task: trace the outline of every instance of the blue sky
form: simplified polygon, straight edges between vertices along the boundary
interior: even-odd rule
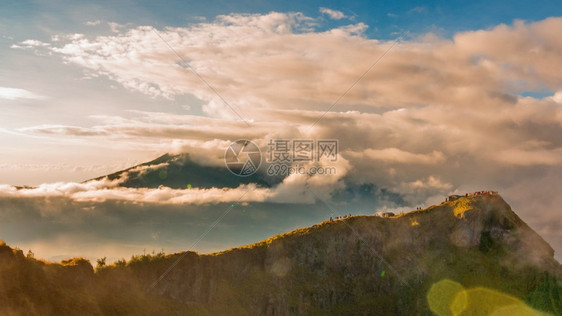
[[[383,38],[393,38],[393,32],[407,30],[413,33],[438,32],[448,36],[460,31],[487,28],[502,23],[510,23],[515,19],[535,21],[560,14],[562,10],[559,1],[528,1],[519,0],[515,1],[305,1],[167,1],[163,3],[151,1],[5,1],[0,15],[2,19],[1,25],[4,35],[13,36],[17,41],[30,37],[47,40],[53,33],[64,32],[84,32],[88,30],[83,21],[103,20],[126,24],[162,26],[184,26],[189,23],[199,22],[201,17],[211,20],[217,15],[235,13],[258,13],[263,14],[272,11],[286,12],[293,11],[301,12],[308,16],[320,15],[319,8],[323,7],[340,11],[347,15],[372,27],[367,33],[368,37]]]

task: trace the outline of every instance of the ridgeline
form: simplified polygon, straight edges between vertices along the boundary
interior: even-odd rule
[[[554,258],[554,250],[512,211],[509,205],[496,193],[456,197],[439,205],[394,216],[355,216],[329,221],[276,236],[257,243],[211,254],[183,253],[134,256],[130,261],[120,261],[110,265],[100,264],[95,270],[86,259],[77,258],[55,263],[38,260],[4,244],[0,245],[0,314],[5,315],[151,315],[162,314],[207,315],[477,315],[498,312],[562,315],[562,268]],[[166,273],[178,258],[182,259]]]

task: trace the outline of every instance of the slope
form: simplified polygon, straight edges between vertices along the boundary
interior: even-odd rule
[[[431,315],[432,311],[441,315],[452,315],[451,306],[455,306],[458,315],[487,314],[502,309],[513,314],[524,311],[531,316],[540,314],[523,304],[554,315],[562,314],[561,266],[553,257],[553,249],[519,218],[498,194],[465,197],[421,210],[386,218],[371,216],[357,216],[326,222],[273,237],[258,243],[212,254],[201,255],[193,252],[134,256],[129,262],[121,261],[109,266],[100,265],[94,274],[90,264],[77,258],[57,265],[23,257],[21,252],[4,245],[0,262],[0,312],[7,314],[57,314],[61,313],[139,315],[165,314],[208,315]],[[175,263],[179,263],[149,291],[145,291]],[[454,296],[444,287],[464,294]],[[463,304],[458,304],[458,297],[464,298]]]
[[[137,188],[141,187],[150,188],[156,188],[160,186],[164,186],[176,189],[183,189],[187,187],[200,188],[209,188],[213,187],[224,188],[235,188],[242,184],[254,183],[263,187],[270,187],[273,183],[277,183],[279,179],[262,176],[259,172],[247,177],[241,177],[230,173],[226,167],[204,166],[192,160],[188,154],[164,154],[154,160],[104,176],[92,180],[100,180],[106,177],[110,180],[123,179],[121,186]]]

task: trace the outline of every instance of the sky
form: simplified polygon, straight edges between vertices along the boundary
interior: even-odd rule
[[[562,7],[555,1],[395,1],[391,2],[353,1],[170,1],[163,3],[148,1],[3,1],[0,5],[0,167],[2,217],[17,221],[3,238],[24,247],[34,247],[46,256],[56,257],[60,249],[76,255],[72,239],[88,240],[95,255],[111,252],[117,257],[141,249],[145,239],[126,240],[116,232],[121,216],[125,223],[141,199],[140,231],[154,226],[154,216],[162,216],[161,227],[150,232],[152,245],[158,249],[161,231],[177,235],[171,249],[178,250],[195,237],[177,237],[182,228],[165,226],[203,216],[209,221],[231,202],[260,203],[259,215],[247,221],[245,228],[255,233],[240,234],[235,241],[222,243],[220,233],[199,251],[216,250],[314,222],[319,216],[295,215],[273,230],[256,229],[267,221],[264,204],[281,210],[286,203],[317,206],[315,200],[331,200],[346,188],[377,187],[372,193],[378,208],[402,210],[439,203],[447,194],[487,189],[498,190],[517,213],[555,248],[558,259],[562,250],[562,194],[562,75]],[[116,182],[81,182],[154,159],[164,153],[189,153],[201,165],[224,166],[223,152],[236,139],[251,139],[265,149],[270,139],[338,139],[340,159],[333,164],[339,173],[330,177],[292,175],[271,189],[253,188],[249,195],[245,186],[224,191],[171,190],[166,188],[136,190],[119,188]],[[39,233],[26,239],[17,228],[33,222]],[[75,217],[83,225],[95,217],[96,228],[80,235]],[[37,186],[25,192],[15,190],[13,186]],[[386,197],[375,192],[392,192],[401,200]],[[207,214],[184,211],[195,208],[208,210]]]

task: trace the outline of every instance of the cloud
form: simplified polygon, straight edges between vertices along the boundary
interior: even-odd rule
[[[112,22],[108,22],[107,24],[110,28],[111,31],[115,33],[119,33],[121,28],[122,28],[125,26],[118,23]]]
[[[562,19],[555,18],[528,24],[517,21],[513,26],[500,25],[492,29],[457,33],[452,40],[432,36],[404,41],[394,48],[342,98],[329,114],[323,114],[368,67],[393,44],[356,35],[368,26],[361,23],[320,32],[314,30],[316,21],[299,13],[271,13],[263,15],[232,14],[187,27],[163,29],[158,32],[190,65],[197,73],[207,80],[250,125],[244,123],[198,78],[180,65],[177,57],[150,27],[135,27],[119,35],[91,38],[77,36],[49,49],[90,72],[110,78],[128,88],[155,97],[172,98],[190,93],[204,102],[203,109],[211,118],[160,113],[139,113],[133,118],[100,118],[101,124],[90,127],[47,125],[24,128],[23,132],[76,137],[108,137],[116,141],[136,140],[155,144],[167,139],[169,147],[192,149],[199,143],[215,140],[222,144],[237,138],[259,139],[264,142],[273,137],[337,138],[355,171],[351,171],[357,181],[371,181],[391,188],[434,174],[446,173],[455,187],[467,181],[497,176],[492,167],[557,165],[561,143],[560,138],[562,112],[555,98],[538,99],[521,97],[517,94],[537,86],[559,91],[559,76],[554,69],[562,68],[558,55],[562,50],[558,38],[548,31],[562,24]],[[460,166],[477,170],[472,180],[454,176]],[[382,163],[388,170],[373,172],[367,166]],[[510,38],[510,44],[503,43],[503,38]],[[523,69],[534,69],[532,76]],[[309,129],[321,117],[320,123]]]
[[[232,15],[219,17],[216,21],[183,28],[166,29],[158,32],[190,65],[200,75],[229,100],[232,107],[247,114],[258,108],[286,108],[317,109],[336,100],[392,43],[377,41],[357,36],[368,26],[362,23],[332,29],[323,33],[306,31],[315,26],[310,19],[298,14],[273,13],[266,15]],[[458,33],[453,42],[446,39],[434,39],[430,42],[418,41],[404,42],[389,53],[339,104],[339,108],[376,107],[409,107],[427,104],[450,108],[495,106],[513,102],[513,83],[524,79],[529,87],[544,85],[555,88],[557,74],[548,65],[558,66],[559,62],[551,52],[538,50],[523,58],[539,41],[556,41],[543,29],[557,23],[546,20],[530,25],[498,28],[486,31]],[[183,94],[192,94],[204,101],[203,110],[212,115],[233,118],[238,118],[198,77],[180,65],[177,57],[150,27],[138,27],[118,36],[101,36],[94,39],[79,38],[50,50],[62,55],[68,62],[80,65],[98,75],[104,75],[128,88],[155,97],[173,98]],[[506,45],[496,48],[494,44],[499,33],[515,38],[521,32],[526,40],[519,40],[523,46]],[[531,77],[521,70],[532,67],[538,71]],[[505,69],[502,60],[514,59]],[[482,38],[491,39],[484,43],[475,45],[469,44],[483,42]],[[245,119],[253,119],[252,115],[245,115]]]
[[[101,20],[96,20],[92,21],[89,21],[85,22],[85,25],[89,26],[93,26],[101,24]]]
[[[261,202],[266,200],[269,189],[259,189],[252,185],[247,186],[242,186],[236,189],[222,189],[217,188],[207,189],[189,189],[181,190],[164,187],[156,189],[114,188],[99,190],[94,190],[80,191],[72,194],[72,198],[78,201],[86,201],[103,202],[109,200],[114,200],[141,203],[180,204],[198,205],[224,203],[239,202]]]
[[[190,19],[192,19],[196,21],[205,21],[208,19],[204,16],[191,16]]]
[[[13,197],[0,199],[0,229],[6,242],[25,251],[30,248],[37,257],[55,260],[76,256],[85,256],[92,260],[107,256],[110,261],[154,250],[159,251],[163,248],[166,253],[188,250],[206,252],[219,251],[265,239],[272,235],[288,231],[302,226],[303,221],[313,224],[328,219],[332,214],[324,204],[285,204],[245,202],[224,203],[204,205],[150,203],[143,203],[119,200],[107,200],[103,202],[77,201],[68,197],[52,196],[42,197]],[[193,248],[189,248],[204,233],[210,229],[210,233]],[[217,218],[224,218],[218,224],[214,224]]]
[[[408,189],[412,190],[427,189],[451,189],[452,185],[449,183],[442,183],[438,178],[431,176],[429,176],[426,181],[422,180],[418,180],[408,183],[403,184],[408,187]]]
[[[409,164],[437,164],[442,163],[446,160],[442,152],[434,151],[429,154],[416,154],[401,150],[397,148],[373,149],[370,148],[365,150],[361,153],[350,152],[349,154],[356,156],[359,155],[363,155],[373,160],[377,160],[387,162],[393,162]]]
[[[553,101],[559,104],[562,104],[562,91],[558,91],[551,97]]]
[[[46,97],[32,92],[24,89],[4,87],[0,87],[0,98],[2,99],[13,100],[26,99],[37,100],[41,100],[46,99]]]
[[[21,42],[16,45],[17,44],[12,45],[11,48],[16,48],[27,49],[37,47],[47,47],[51,45],[48,43],[42,42],[38,40],[36,40],[28,39]]]
[[[8,185],[0,185],[0,198],[17,198],[60,197],[67,198],[73,201],[102,203],[109,200],[133,203],[147,203],[181,205],[204,205],[222,203],[242,202],[313,203],[316,197],[305,191],[310,188],[328,197],[331,192],[342,188],[341,180],[346,174],[350,167],[349,162],[341,157],[337,162],[322,161],[318,163],[303,163],[299,166],[308,170],[312,167],[334,168],[336,172],[330,175],[318,174],[290,174],[279,184],[271,188],[262,188],[254,184],[242,185],[234,189],[215,187],[206,189],[202,188],[174,189],[164,186],[156,188],[137,188],[120,186],[133,174],[138,177],[147,172],[167,168],[169,163],[162,163],[135,167],[121,173],[119,178],[110,180],[106,177],[98,180],[91,180],[83,183],[67,182],[47,183],[34,187],[26,187],[20,188]]]
[[[150,188],[131,188],[118,186],[119,181],[99,180],[94,180],[83,183],[63,182],[43,184],[36,187],[17,188],[9,185],[0,185],[0,198],[6,199],[13,198],[67,198],[75,202],[102,203],[108,201],[119,201],[137,204],[142,203],[170,205],[205,205],[222,203],[247,202],[303,203],[308,204],[314,202],[315,196],[307,192],[306,187],[310,185],[321,188],[327,184],[335,184],[339,178],[319,175],[309,177],[305,176],[294,175],[289,177],[277,187],[271,189],[258,187],[254,184],[242,185],[235,189],[219,188],[200,189],[195,188],[185,189],[174,189],[163,186],[154,189]],[[345,175],[345,170],[340,168],[341,175]]]
[[[97,117],[95,126],[43,125],[21,128],[21,132],[59,137],[73,137],[89,140],[96,138],[123,144],[142,143],[154,150],[205,151],[198,159],[218,164],[221,152],[234,138],[251,138],[263,145],[271,138],[339,139],[344,175],[338,180],[290,176],[273,191],[260,191],[265,200],[288,200],[295,196],[308,203],[315,198],[305,190],[311,186],[323,197],[330,198],[330,186],[341,187],[341,179],[358,185],[370,183],[393,191],[416,205],[431,202],[447,193],[491,189],[508,192],[503,196],[523,213],[531,204],[516,197],[520,185],[540,195],[535,177],[558,171],[562,163],[562,118],[561,97],[562,41],[555,30],[562,29],[562,18],[551,18],[531,23],[520,21],[483,30],[460,32],[449,38],[427,34],[398,43],[364,37],[365,23],[359,23],[324,30],[318,26],[323,21],[297,13],[272,13],[265,14],[229,14],[188,26],[163,28],[155,32],[151,26],[122,26],[119,33],[95,36],[71,34],[51,43],[28,42],[20,45],[58,55],[67,63],[83,68],[86,74],[106,78],[128,89],[150,97],[172,99],[190,95],[200,100],[204,116],[163,113],[128,113],[127,117]],[[153,192],[152,197],[164,197],[177,201],[192,198],[180,192],[162,190]],[[544,98],[523,97],[523,92],[550,91],[554,95]],[[138,192],[113,189],[104,193],[133,198]],[[247,121],[248,126],[218,97],[215,90]],[[85,190],[81,197],[93,198],[101,192]],[[546,196],[543,205],[546,209],[555,198]],[[167,44],[174,48],[189,66],[183,64]],[[549,185],[560,187],[560,179],[554,177]],[[368,73],[364,72],[388,51]],[[412,13],[423,13],[426,8],[416,8]],[[544,211],[552,216],[557,210],[553,208]],[[209,88],[190,68],[214,88]],[[204,192],[210,197],[216,192]]]
[[[418,13],[416,14],[426,13],[428,10],[428,8],[423,6],[416,6],[408,11],[408,13]]]
[[[343,12],[336,10],[329,9],[329,8],[322,7],[319,9],[320,13],[327,15],[332,19],[337,20],[339,20],[347,17]]]
[[[91,118],[101,121],[101,125],[86,127],[59,125],[43,125],[21,128],[20,132],[32,134],[53,135],[85,137],[107,137],[124,140],[132,138],[143,141],[147,138],[159,141],[163,139],[178,140],[182,139],[199,140],[221,139],[226,140],[233,140],[241,138],[254,139],[265,137],[271,130],[272,124],[256,123],[251,130],[244,130],[245,123],[219,118],[209,118],[191,115],[178,115],[155,112],[133,112],[138,114],[136,118],[128,119],[122,117],[96,116]]]
[[[0,163],[0,169],[5,170],[11,170],[20,172],[24,171],[31,172],[58,172],[66,170],[75,171],[86,171],[102,173],[111,170],[108,166],[96,165],[76,165],[65,163],[52,164],[36,163]]]
[[[59,125],[42,125],[38,126],[25,128],[20,129],[21,132],[26,132],[43,134],[52,135],[61,135],[84,136],[107,136],[107,132],[100,130],[84,128],[84,127],[69,126]]]
[[[509,164],[526,166],[541,165],[559,165],[562,160],[562,149],[560,148],[549,150],[540,148],[536,149],[527,149],[529,150],[514,148],[513,149],[509,149],[497,153],[496,159],[501,162]]]
[[[161,187],[156,189],[142,188],[127,188],[117,186],[121,180],[111,181],[106,179],[82,183],[62,182],[45,184],[32,188],[18,188],[6,185],[0,185],[0,198],[40,198],[49,197],[67,198],[79,202],[90,202],[101,203],[109,200],[136,203],[174,204],[197,205],[239,202],[260,202],[265,200],[270,193],[268,189],[258,188],[254,185],[243,185],[235,189],[212,188],[208,189],[187,189],[183,190]]]

